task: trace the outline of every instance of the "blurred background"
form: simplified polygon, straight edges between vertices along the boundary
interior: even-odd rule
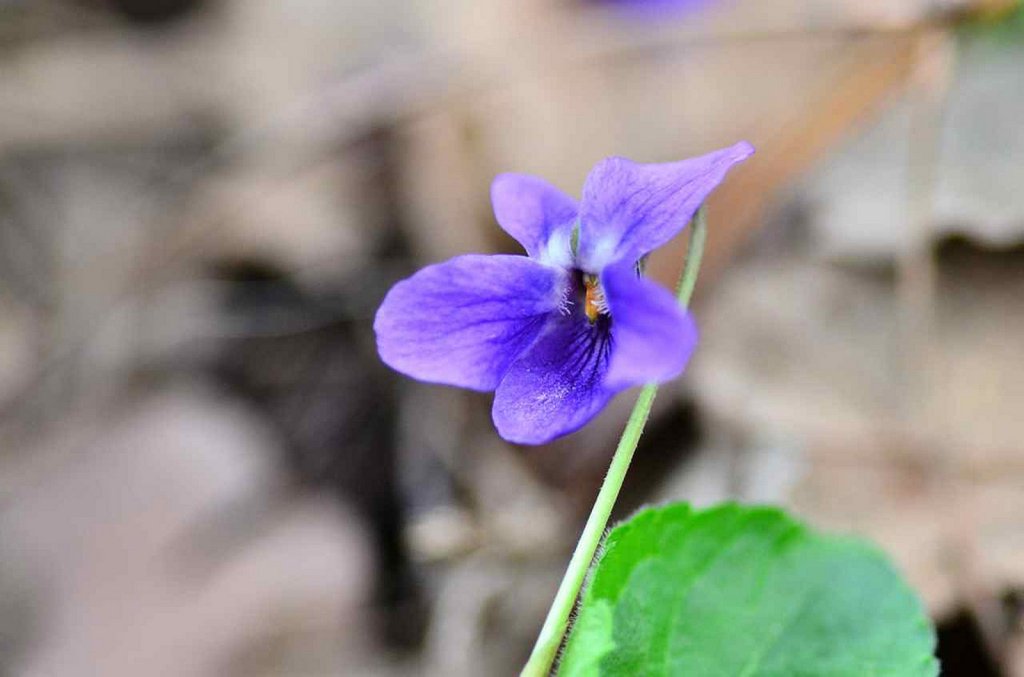
[[[938,626],[945,675],[1024,675],[1024,14],[1015,3],[991,0],[0,0],[0,676],[513,675],[529,652],[633,400],[624,394],[587,429],[543,448],[518,448],[500,441],[489,422],[489,396],[414,383],[383,368],[373,347],[372,316],[388,286],[423,265],[463,252],[517,251],[490,215],[487,187],[498,171],[537,173],[577,196],[588,168],[607,154],[667,162],[749,138],[759,154],[732,173],[710,202],[710,242],[694,308],[703,341],[685,378],[663,388],[619,504],[619,515],[666,500],[771,502],[784,505],[818,527],[869,536],[885,548],[917,589]],[[655,255],[648,270],[671,285],[685,250],[685,236]]]

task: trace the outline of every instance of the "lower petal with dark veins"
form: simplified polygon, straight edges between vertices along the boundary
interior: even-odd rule
[[[508,441],[525,444],[541,444],[579,429],[596,415],[619,390],[605,387],[604,381],[612,349],[612,338],[609,319],[601,316],[593,325],[578,311],[569,315],[552,317],[536,342],[511,365],[496,391],[492,415],[499,434]]]

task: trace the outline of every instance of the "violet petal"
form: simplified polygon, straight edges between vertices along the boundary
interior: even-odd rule
[[[660,383],[678,376],[685,367],[697,344],[697,329],[692,317],[682,309],[672,294],[652,281],[637,277],[632,262],[624,262],[605,269],[601,279],[605,295],[612,317],[612,334],[614,348],[605,381],[606,386],[617,389],[649,383]]]
[[[570,315],[553,317],[537,342],[512,364],[496,391],[492,417],[499,434],[508,441],[525,444],[541,444],[579,429],[596,415],[617,392],[605,386],[604,379],[608,364],[611,345],[608,328],[602,323],[591,325],[580,311]]]
[[[754,149],[749,143],[742,142],[698,157],[677,162],[654,164],[639,164],[620,157],[607,158],[596,165],[587,177],[580,206],[579,262],[587,272],[598,273],[605,266],[620,260],[634,260],[664,244],[686,226],[697,209],[724,178],[730,167],[750,156]]]
[[[496,219],[503,229],[523,245],[530,257],[555,265],[566,266],[571,262],[569,236],[578,211],[576,201],[540,178],[529,175],[506,173],[496,176],[491,188],[491,198]]]
[[[389,291],[377,313],[374,324],[379,352],[384,362],[398,371],[420,380],[486,391],[496,388],[508,367],[537,337],[550,313],[557,313],[562,304],[566,281],[566,272],[520,256],[502,255],[464,255],[439,264],[429,266],[397,284]]]

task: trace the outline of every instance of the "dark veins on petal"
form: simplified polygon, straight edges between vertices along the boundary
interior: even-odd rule
[[[572,306],[572,312],[562,321],[567,325],[560,328],[571,336],[564,346],[561,355],[549,357],[561,360],[561,364],[551,364],[552,369],[568,381],[574,381],[577,387],[595,388],[599,386],[607,369],[613,346],[613,338],[611,330],[613,320],[610,314],[600,313],[592,323],[586,316],[586,289],[584,281],[585,274],[579,270],[573,270],[573,282],[576,301]]]
[[[610,317],[602,316],[590,324],[577,304],[572,313],[555,317],[535,344],[511,367],[497,390],[493,413],[495,423],[503,437],[510,441],[529,444],[540,444],[577,430],[596,415],[615,393],[603,384],[613,346]]]
[[[574,321],[574,335],[567,347],[565,365],[559,370],[566,374],[577,374],[588,382],[603,379],[613,344],[611,329],[611,318],[606,315],[599,315],[594,323]]]

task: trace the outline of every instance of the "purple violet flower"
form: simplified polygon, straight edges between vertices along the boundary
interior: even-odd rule
[[[490,196],[500,226],[523,245],[528,255],[464,255],[423,269],[392,287],[377,313],[374,325],[379,353],[387,365],[418,380],[496,393],[491,416],[501,437],[515,443],[540,444],[577,430],[594,417],[617,393],[631,386],[670,380],[682,372],[698,340],[695,324],[667,290],[638,275],[638,260],[678,234],[731,167],[754,153],[750,144],[743,142],[700,157],[664,164],[638,164],[616,156],[601,161],[588,174],[579,203],[539,178],[518,174],[501,174],[494,180]]]
[[[629,14],[641,18],[665,18],[703,9],[719,0],[592,0],[595,4],[609,8],[625,14]]]

